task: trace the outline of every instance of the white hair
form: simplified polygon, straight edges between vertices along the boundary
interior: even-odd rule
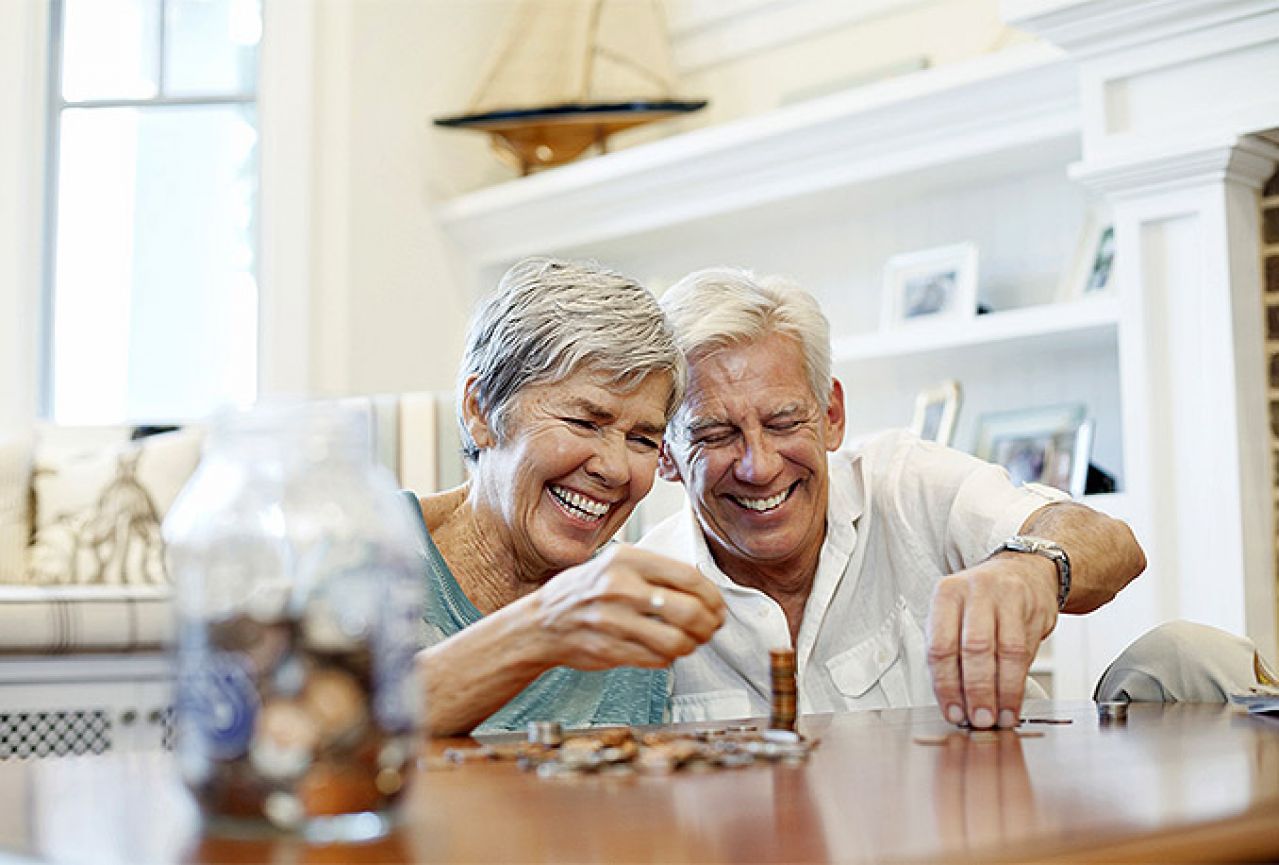
[[[462,413],[466,379],[475,375],[474,393],[478,407],[500,441],[505,434],[513,399],[527,386],[559,382],[584,369],[603,375],[609,385],[627,393],[653,373],[669,375],[672,388],[663,419],[668,421],[684,395],[686,367],[671,328],[653,295],[638,282],[593,262],[577,262],[538,257],[520,261],[504,274],[495,292],[480,304],[470,327],[456,395],[463,453],[470,463],[478,459],[479,449],[467,430]]]
[[[761,277],[746,269],[717,267],[696,271],[684,277],[663,295],[660,302],[675,332],[677,344],[687,360],[710,351],[751,342],[776,332],[785,335],[797,341],[804,359],[805,372],[814,396],[824,409],[828,406],[832,385],[830,327],[815,298],[791,280],[777,276]]]

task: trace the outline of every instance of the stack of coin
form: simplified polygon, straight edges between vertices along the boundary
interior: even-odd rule
[[[794,731],[795,727],[797,706],[796,665],[795,650],[788,648],[770,650],[771,706],[770,728]]]

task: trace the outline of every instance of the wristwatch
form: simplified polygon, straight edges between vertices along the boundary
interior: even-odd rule
[[[1063,609],[1071,588],[1071,564],[1068,556],[1062,547],[1054,541],[1030,535],[1014,535],[1006,540],[992,554],[1007,551],[1040,555],[1053,561],[1056,566],[1058,574],[1058,610]]]

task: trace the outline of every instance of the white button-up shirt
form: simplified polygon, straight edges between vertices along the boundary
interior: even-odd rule
[[[879,434],[855,450],[831,453],[827,532],[798,635],[797,662],[800,713],[934,704],[927,663],[925,627],[934,588],[941,577],[981,562],[1043,505],[1069,498],[1059,491],[1033,484],[1014,488],[1004,470],[968,455],[921,440],[905,430]],[[792,644],[783,608],[760,590],[735,584],[715,564],[690,505],[647,532],[638,545],[696,565],[721,590],[727,605],[727,621],[710,642],[674,664],[672,721],[718,720],[769,715],[770,705],[769,649]]]

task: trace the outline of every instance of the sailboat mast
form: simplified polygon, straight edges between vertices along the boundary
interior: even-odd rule
[[[604,0],[592,0],[587,31],[588,37],[585,41],[585,55],[582,67],[582,77],[579,87],[579,102],[586,103],[590,101],[590,91],[599,37],[599,31],[602,7]]]

